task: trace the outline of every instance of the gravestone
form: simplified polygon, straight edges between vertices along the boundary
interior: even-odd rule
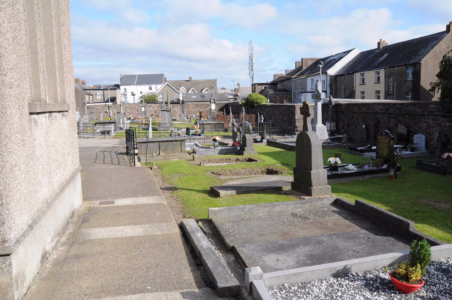
[[[239,142],[238,138],[237,125],[235,120],[233,118],[232,123],[232,142],[236,142],[235,141]]]
[[[182,93],[180,93],[179,96],[180,106],[180,110],[179,121],[181,122],[185,122],[186,120],[186,118],[184,108],[184,100],[182,98]]]
[[[169,102],[169,97],[167,105],[163,104],[160,108],[161,112],[161,122],[159,126],[159,130],[170,130],[173,126],[172,116],[170,103]]]
[[[397,144],[404,145],[404,146],[408,145],[409,140],[408,137],[408,129],[403,125],[398,125],[397,132]]]
[[[418,135],[414,135],[414,140],[413,144],[417,147],[417,151],[422,152],[422,151],[426,151],[426,136],[422,134],[416,134]]]
[[[309,102],[305,101],[301,109],[301,113],[303,116],[303,131],[299,133],[296,142],[296,166],[294,169],[294,181],[291,185],[293,190],[297,191],[310,196],[314,196],[327,195],[331,194],[331,188],[328,184],[327,179],[327,170],[324,170],[322,144],[320,138],[312,129],[311,122],[312,115],[314,114],[313,110],[310,106]]]
[[[95,121],[95,115],[93,111],[90,111],[89,115],[89,119],[90,123],[91,121]]]
[[[247,122],[244,122],[242,126],[242,135],[245,134],[252,134],[252,128],[251,123]]]
[[[384,130],[377,135],[376,156],[376,158],[380,158],[389,159],[389,158],[394,152],[394,138],[392,134],[387,130]]]
[[[241,146],[240,144],[240,149],[238,152],[239,155],[257,155],[257,151],[254,148],[254,142],[252,137],[251,134],[243,134],[242,137]]]

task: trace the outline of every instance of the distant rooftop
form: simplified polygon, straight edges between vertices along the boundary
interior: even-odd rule
[[[138,74],[136,75],[123,75],[121,78],[120,84],[121,86],[126,85],[154,85],[163,84],[164,74]]]

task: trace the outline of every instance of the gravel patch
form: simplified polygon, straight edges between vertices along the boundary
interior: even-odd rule
[[[431,262],[424,277],[425,284],[422,288],[410,295],[406,295],[396,290],[391,281],[388,274],[382,269],[357,273],[353,273],[343,277],[325,279],[288,285],[287,284],[270,288],[269,291],[274,300],[311,300],[332,299],[355,300],[365,300],[408,299],[412,300],[417,299],[429,299],[448,300],[452,299],[452,258]]]

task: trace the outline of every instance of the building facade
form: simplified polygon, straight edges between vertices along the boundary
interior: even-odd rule
[[[161,88],[164,83],[164,74],[148,74],[126,75],[121,74],[120,81],[121,98],[124,103],[140,103],[141,98],[140,97],[145,94],[151,93],[152,94],[157,92]]]
[[[0,18],[1,22],[0,33],[0,107],[0,173],[0,299],[22,299],[39,270],[44,259],[47,258],[59,239],[70,218],[82,203],[82,195],[76,121],[76,108],[72,59],[69,0],[59,0],[49,1],[43,0],[27,1],[1,1]]]
[[[330,86],[333,91],[333,97],[338,98],[403,100],[412,101],[435,101],[439,99],[439,94],[434,95],[428,92],[431,83],[437,80],[436,75],[439,71],[439,65],[444,55],[449,51],[449,47],[452,43],[452,36],[450,32],[451,22],[446,27],[445,31],[390,45],[385,40],[380,40],[377,44],[377,48],[362,52],[340,70],[332,81]]]
[[[165,77],[163,80],[164,84],[155,92],[158,96],[159,101],[169,101],[179,100],[180,94],[199,94],[217,93],[217,79],[194,80],[190,76],[188,80],[173,80],[167,81]]]

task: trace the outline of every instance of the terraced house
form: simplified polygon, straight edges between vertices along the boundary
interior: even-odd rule
[[[418,101],[434,101],[439,99],[439,95],[429,94],[430,83],[436,81],[440,62],[444,54],[448,52],[448,47],[452,46],[452,37],[450,33],[451,22],[446,27],[445,31],[390,45],[384,40],[378,41],[376,49],[368,50],[360,53],[340,70],[336,74],[329,84],[334,98],[361,99],[380,99]]]

